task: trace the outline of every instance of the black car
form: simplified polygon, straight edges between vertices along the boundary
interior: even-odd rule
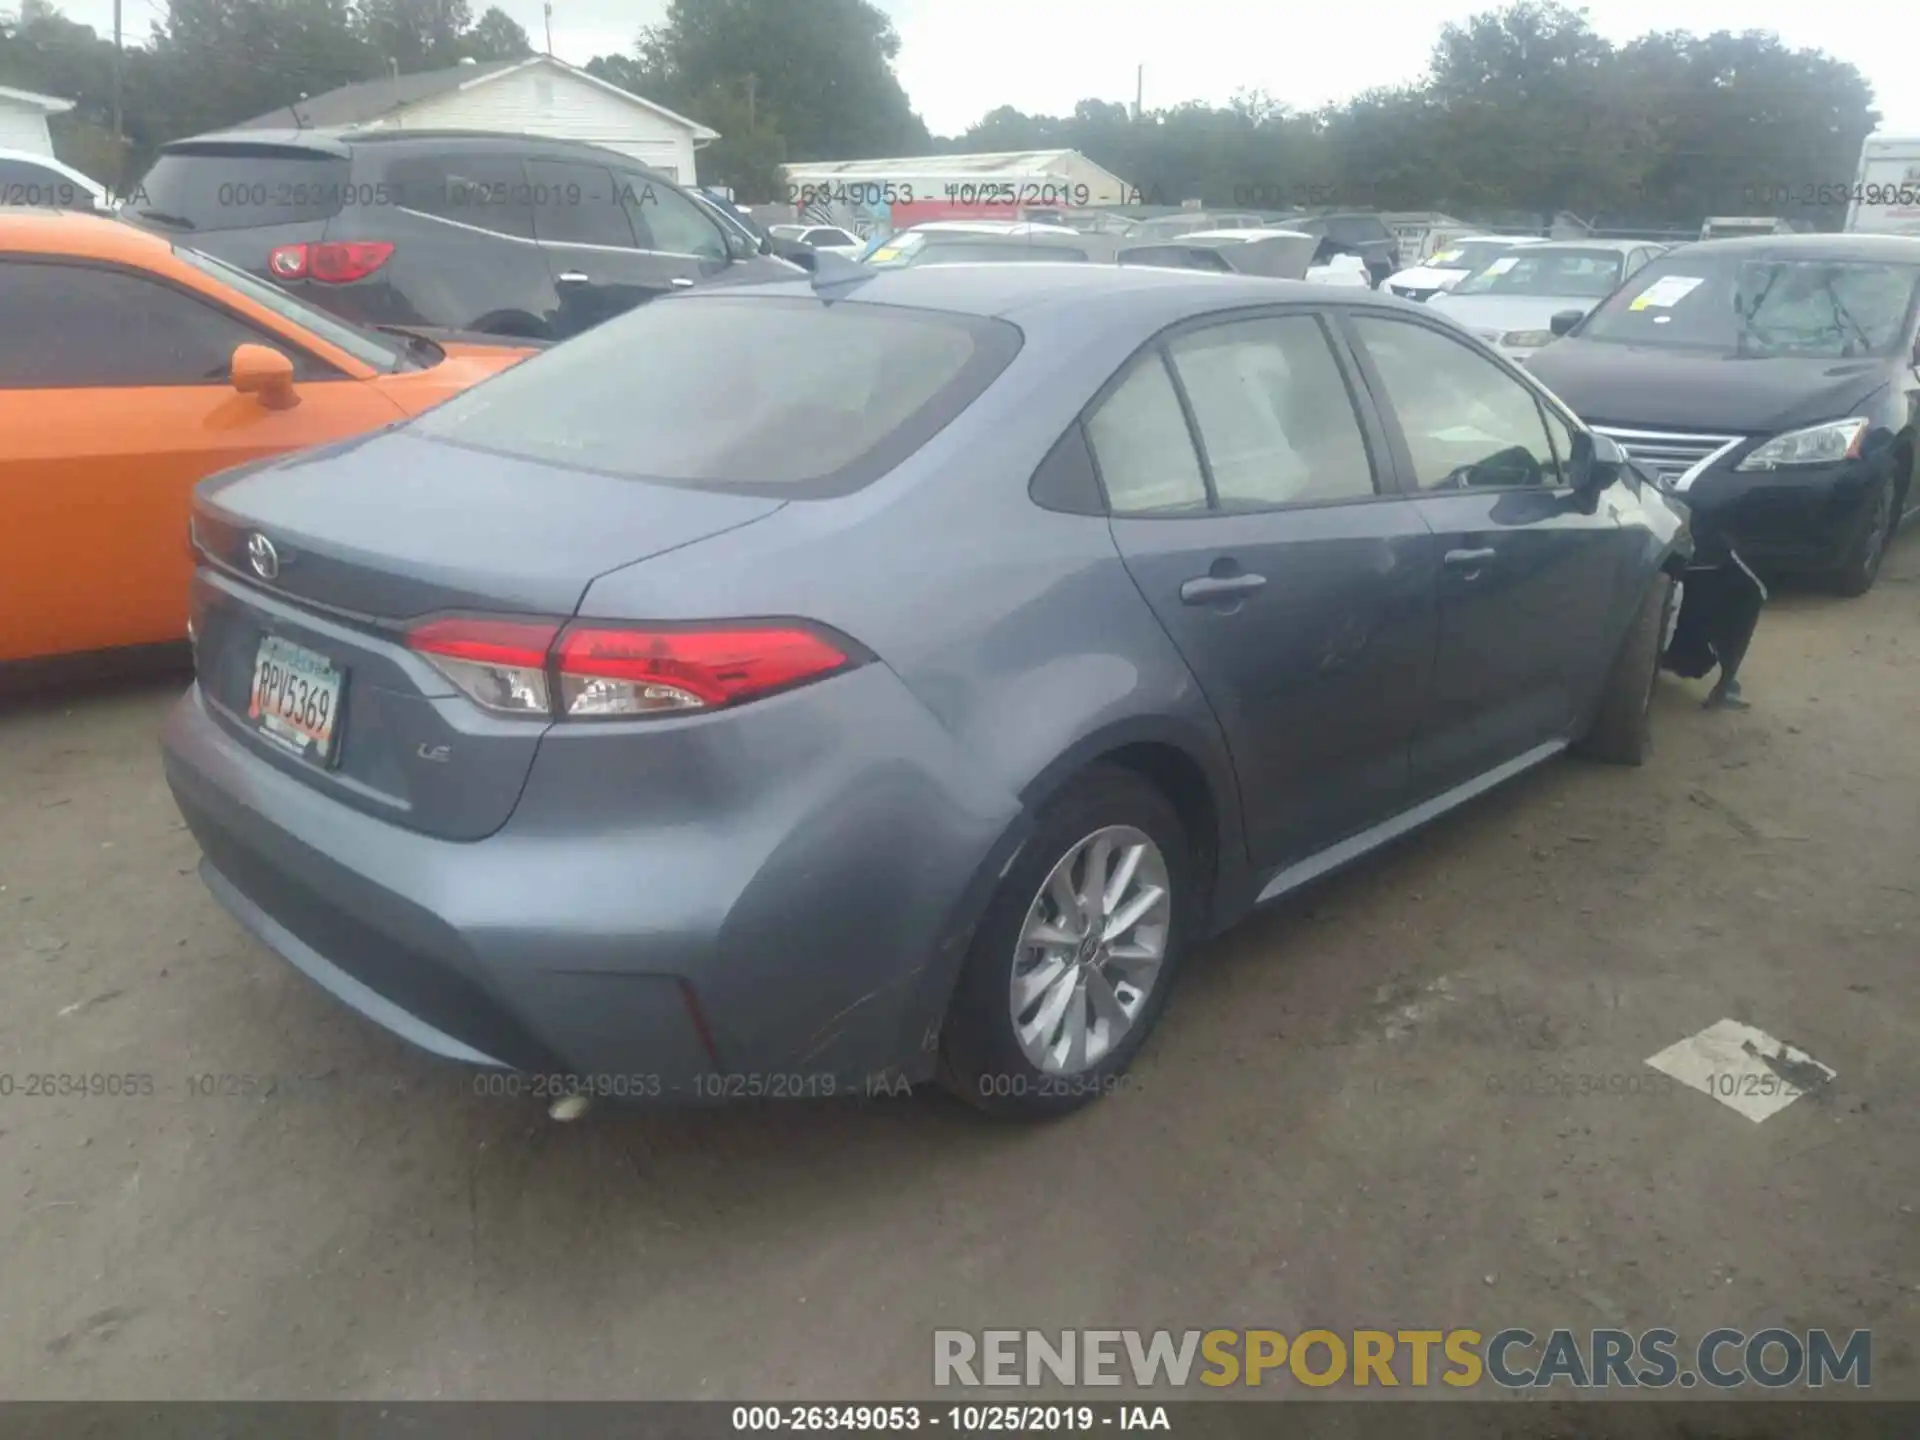
[[[1318,213],[1301,212],[1265,222],[1270,226],[1315,236],[1323,241],[1313,263],[1323,264],[1336,254],[1359,255],[1365,263],[1372,285],[1376,288],[1401,267],[1399,242],[1380,215],[1366,212]]]
[[[243,130],[168,143],[125,202],[122,218],[169,233],[360,324],[421,326],[548,339],[565,338],[655,296],[719,276],[778,279],[795,273],[744,230],[727,224],[682,188],[627,156],[579,142],[499,133],[362,130],[330,135],[309,131]]]
[[[1872,588],[1887,544],[1911,504],[1920,404],[1920,239],[1861,235],[1756,236],[1692,244],[1647,265],[1582,320],[1571,312],[1552,319],[1559,339],[1533,355],[1527,366],[1589,423],[1674,485],[1691,507],[1697,534],[1719,537],[1758,569],[1819,574],[1848,596]]]

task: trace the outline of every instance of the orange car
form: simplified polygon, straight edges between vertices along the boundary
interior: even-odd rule
[[[326,314],[222,262],[114,220],[72,213],[0,209],[0,663],[185,639],[190,564],[185,536],[191,488],[204,476],[247,461],[366,432],[410,417],[534,353],[525,344],[485,345],[365,329]]]

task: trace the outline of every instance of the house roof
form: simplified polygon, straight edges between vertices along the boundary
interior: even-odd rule
[[[688,129],[696,140],[719,139],[717,131],[550,56],[534,56],[527,59],[455,66],[440,70],[357,82],[299,101],[296,106],[283,107],[240,123],[232,129],[256,129],[341,128],[372,123],[415,104],[483,84],[530,67],[546,67],[617,96],[635,106]]]
[[[9,103],[38,110],[44,114],[61,114],[74,109],[75,101],[4,86],[0,86],[0,103]]]

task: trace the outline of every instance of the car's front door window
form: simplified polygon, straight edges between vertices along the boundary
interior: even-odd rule
[[[227,313],[155,281],[102,266],[0,260],[0,332],[10,343],[0,347],[0,388],[67,389],[225,385],[229,380],[234,349],[243,344],[271,345],[287,353],[286,345]],[[319,363],[296,353],[296,378]]]
[[[693,202],[671,186],[643,177],[621,175],[620,197],[640,248],[664,253],[696,256],[708,260],[724,261],[729,257],[724,234],[716,224]]]
[[[1385,398],[1404,435],[1418,488],[1424,491],[1556,485],[1562,480],[1538,400],[1528,387],[1463,342],[1420,324],[1366,315],[1352,322],[1386,390]]]

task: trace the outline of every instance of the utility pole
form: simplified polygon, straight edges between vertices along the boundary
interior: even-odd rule
[[[746,93],[748,116],[748,128],[750,132],[757,128],[756,119],[756,107],[757,75],[750,73],[746,77]]]
[[[114,150],[114,187],[117,192],[124,188],[125,152],[123,131],[122,94],[122,0],[114,0],[113,13],[114,47],[112,78],[112,115]]]
[[[549,0],[544,6],[546,46],[546,53],[550,58],[553,53],[551,26],[553,10],[552,5]]]
[[[1143,118],[1144,73],[1144,63],[1137,66],[1136,85],[1136,100],[1134,110],[1134,117],[1137,122]]]

